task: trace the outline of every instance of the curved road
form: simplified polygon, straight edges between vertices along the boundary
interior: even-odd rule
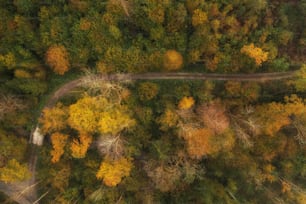
[[[245,74],[220,74],[188,73],[154,73],[132,74],[114,74],[104,75],[100,74],[98,75],[86,76],[78,78],[63,85],[55,91],[46,104],[45,107],[51,107],[62,97],[68,93],[72,90],[76,88],[84,85],[84,81],[88,81],[92,80],[99,81],[124,81],[147,80],[206,80],[229,81],[257,81],[259,82],[285,79],[293,77],[296,75],[296,71],[290,71],[288,72],[265,73]],[[30,157],[29,168],[32,174],[32,178],[27,181],[7,185],[0,182],[0,190],[7,194],[12,199],[19,203],[25,204],[30,203],[34,203],[37,198],[35,186],[35,180],[36,164],[37,156],[35,147],[32,149]],[[31,134],[30,139],[30,143],[33,143],[33,134]]]

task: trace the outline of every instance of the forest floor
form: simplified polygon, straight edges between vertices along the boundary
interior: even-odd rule
[[[274,80],[278,80],[290,78],[295,76],[296,71],[291,71],[287,72],[264,73],[244,74],[220,74],[188,73],[153,73],[131,74],[111,74],[107,75],[101,74],[85,76],[79,78],[66,83],[56,90],[47,101],[44,107],[51,107],[62,97],[70,92],[75,88],[80,87],[84,85],[84,81],[92,80],[99,81],[116,81],[114,82],[123,81],[148,80],[206,80],[229,81],[254,81],[261,82]],[[36,166],[37,154],[35,145],[31,149],[29,167],[30,172],[32,173],[32,177],[28,180],[23,182],[17,182],[13,184],[5,184],[0,181],[0,190],[9,196],[13,200],[19,203],[25,204],[29,203],[33,203],[37,200],[36,179],[35,180]],[[33,136],[31,133],[30,143],[33,144]]]

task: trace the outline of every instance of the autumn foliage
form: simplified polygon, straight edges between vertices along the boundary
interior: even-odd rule
[[[164,65],[165,69],[170,71],[172,70],[176,70],[180,69],[183,64],[183,59],[182,55],[178,52],[174,50],[169,50],[165,53],[164,58]]]
[[[88,133],[98,132],[106,134],[107,133],[112,133],[114,134],[119,132],[123,129],[134,125],[134,121],[127,113],[128,111],[126,107],[121,105],[115,105],[113,104],[105,98],[101,97],[95,97],[85,96],[74,104],[69,107],[69,117],[68,122],[70,126],[77,130],[81,132],[90,132]]]
[[[204,104],[200,106],[197,110],[198,113],[201,120],[204,124],[214,132],[217,134],[223,133],[229,126],[229,119],[226,114],[224,105],[219,102],[220,101],[215,101],[213,102],[208,104]]]
[[[66,135],[59,133],[53,133],[51,136],[51,141],[53,148],[51,151],[51,157],[52,155],[51,162],[54,163],[55,163],[59,161],[61,157],[64,153],[64,148],[66,144],[68,137],[68,135]]]
[[[42,125],[41,130],[45,133],[50,133],[54,132],[59,131],[65,128],[67,125],[66,121],[68,117],[68,112],[66,107],[59,103],[55,107],[51,108],[45,108],[43,111],[43,117],[40,118],[39,121],[41,124]]]
[[[62,75],[69,70],[69,65],[70,67],[68,53],[65,47],[61,45],[55,45],[50,47],[49,48],[46,53],[46,61],[48,65],[52,68],[54,72],[60,75]]]
[[[193,11],[192,20],[192,25],[195,26],[202,25],[206,23],[208,19],[207,14],[201,10],[199,9],[197,9]]]
[[[7,165],[5,167],[1,168],[0,169],[0,181],[2,181],[6,183],[9,183],[18,181],[22,181],[27,179],[30,178],[30,173],[28,170],[27,165],[20,164],[16,159],[11,159],[13,160],[9,160]]]
[[[215,149],[213,149],[213,145],[212,145],[210,140],[212,140],[213,134],[213,133],[210,129],[206,128],[201,128],[203,129],[193,129],[188,133],[184,134],[184,136],[183,136],[187,143],[187,151],[191,158],[200,158],[203,156],[211,154],[215,152]]]
[[[268,57],[268,52],[264,52],[261,48],[257,47],[255,47],[253,43],[252,43],[248,45],[244,45],[241,49],[240,52],[244,54],[245,54],[251,58],[255,60],[256,65],[260,65],[264,62],[267,61]]]
[[[93,139],[93,137],[92,136],[85,133],[80,133],[79,138],[77,139],[73,139],[73,140],[70,147],[72,157],[77,158],[84,158],[86,155],[88,149]]]
[[[130,175],[130,173],[132,166],[132,161],[128,159],[123,157],[117,160],[110,160],[106,158],[101,164],[99,170],[96,175],[97,179],[103,180],[103,182],[106,186],[113,187],[120,183],[123,177],[126,177]]]
[[[194,97],[183,97],[180,101],[178,105],[179,109],[184,110],[189,109],[193,106],[195,102],[193,98]]]

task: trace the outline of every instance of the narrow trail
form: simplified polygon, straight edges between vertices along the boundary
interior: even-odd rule
[[[46,103],[45,108],[54,106],[57,101],[64,96],[76,88],[83,86],[83,82],[90,80],[123,82],[125,81],[148,80],[204,80],[227,81],[250,81],[261,82],[268,81],[285,79],[293,77],[296,75],[296,71],[291,71],[287,72],[264,73],[246,74],[220,74],[188,73],[153,73],[131,74],[115,74],[103,75],[101,74],[89,76],[84,76],[66,83],[56,90],[51,96]],[[36,181],[35,177],[36,169],[37,153],[36,148],[34,145],[31,149],[29,164],[29,169],[33,176],[28,180],[23,182],[19,182],[12,184],[5,184],[0,181],[0,190],[9,196],[13,200],[19,203],[24,204],[33,203],[37,198]],[[31,134],[29,143],[33,143],[33,139],[32,134]]]

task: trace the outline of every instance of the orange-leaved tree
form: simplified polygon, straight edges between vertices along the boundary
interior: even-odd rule
[[[252,43],[248,45],[244,45],[241,49],[240,52],[244,54],[245,54],[251,58],[255,60],[256,65],[261,65],[263,62],[267,61],[268,57],[268,52],[264,52],[261,48],[254,46],[254,44]]]
[[[91,135],[84,133],[80,133],[78,139],[73,139],[73,140],[70,147],[71,152],[72,156],[72,157],[77,158],[84,158],[86,155],[88,149],[93,139]]]
[[[51,141],[53,148],[51,151],[51,157],[52,155],[51,162],[54,163],[55,163],[59,161],[61,157],[64,153],[64,148],[68,139],[68,135],[66,135],[56,132],[51,135]]]
[[[113,187],[120,183],[123,177],[126,177],[130,175],[130,172],[132,168],[132,164],[131,160],[123,157],[122,158],[115,160],[111,160],[107,158],[105,158],[103,162],[101,164],[96,176],[98,179],[103,180],[103,182],[106,186]]]
[[[58,103],[55,107],[51,108],[45,108],[43,111],[43,117],[40,118],[39,121],[41,124],[42,125],[41,130],[45,133],[50,133],[62,130],[63,129],[67,126],[67,122],[66,121],[68,117],[68,111],[66,107],[65,107],[60,103]]]
[[[213,132],[209,129],[207,128],[204,128],[200,129],[191,129],[191,131],[183,135],[183,137],[187,143],[187,151],[190,157],[193,158],[198,158],[198,159],[205,155],[208,155],[216,152],[217,151],[213,146],[210,141],[214,135],[213,136]]]
[[[69,70],[70,65],[69,62],[69,58],[68,53],[65,47],[61,45],[54,45],[50,47],[49,47],[46,53],[46,63],[52,68],[55,73],[62,75]]]

